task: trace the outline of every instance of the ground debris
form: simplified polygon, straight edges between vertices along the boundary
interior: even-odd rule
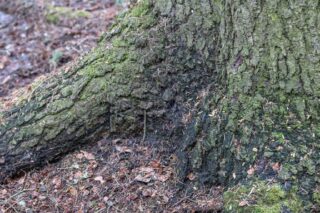
[[[179,182],[175,174],[172,154],[164,150],[148,145],[138,145],[138,141],[132,139],[128,140],[124,139],[117,142],[117,146],[124,147],[128,152],[123,153],[110,140],[103,140],[97,143],[84,147],[80,150],[68,155],[59,162],[47,166],[41,170],[27,173],[20,178],[9,180],[7,184],[0,186],[0,212],[107,212],[156,212],[211,211],[217,211],[222,208],[221,188],[199,188],[195,187],[179,190],[177,186]],[[166,145],[159,144],[159,148]],[[128,154],[124,159],[123,154]]]
[[[38,76],[53,72],[57,70],[67,63],[86,53],[95,46],[102,32],[106,30],[121,7],[117,6],[113,0],[81,1],[66,1],[62,0],[44,1],[30,1],[18,0],[16,1],[0,1],[0,97],[5,100],[11,100],[8,96],[12,91],[25,86],[31,83]],[[48,16],[51,15],[49,9],[54,10],[58,10],[63,8],[66,11],[80,11],[70,18],[67,14],[58,16],[59,21],[53,23],[48,20]],[[83,14],[91,14],[86,16]]]

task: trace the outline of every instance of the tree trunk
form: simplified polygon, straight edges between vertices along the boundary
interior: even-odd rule
[[[25,169],[29,169],[55,159],[82,144],[106,135],[141,135],[152,132],[161,138],[169,138],[174,143],[179,143],[180,164],[177,168],[181,177],[185,177],[191,172],[197,175],[199,182],[229,186],[245,180],[250,187],[250,180],[275,179],[281,186],[298,189],[293,193],[291,189],[276,202],[271,203],[275,211],[286,208],[302,208],[293,194],[306,192],[309,201],[315,202],[320,179],[319,168],[320,147],[319,98],[320,94],[319,47],[319,18],[320,6],[318,1],[277,1],[227,0],[223,1],[203,0],[142,0],[131,11],[119,17],[109,33],[102,38],[97,48],[70,68],[38,85],[27,98],[4,113],[0,130],[0,179],[4,178]],[[239,198],[230,190],[226,197],[226,211],[234,211],[238,204],[227,200]],[[279,186],[272,184],[272,191]],[[181,133],[180,127],[186,127]]]
[[[212,35],[217,34],[215,25],[210,22],[202,27],[203,17],[212,13],[208,0],[202,10],[199,5],[196,15],[191,15],[191,6],[197,3],[180,4],[180,10],[175,17],[169,18],[174,8],[170,1],[154,4],[148,1],[142,1],[128,13],[118,18],[110,31],[103,36],[96,49],[74,64],[71,68],[36,85],[31,94],[11,109],[3,112],[2,125],[0,131],[0,160],[1,166],[0,177],[3,178],[19,171],[35,167],[57,158],[69,151],[86,142],[95,140],[103,135],[138,135],[142,136],[145,128],[148,132],[157,131],[160,136],[174,125],[186,108],[185,104],[191,105],[198,92],[209,85],[214,65],[213,57],[215,38],[205,39]],[[193,16],[198,19],[189,18]]]

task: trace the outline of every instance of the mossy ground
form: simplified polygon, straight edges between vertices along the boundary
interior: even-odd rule
[[[262,181],[257,181],[247,185],[239,185],[229,189],[224,193],[224,206],[225,212],[246,213],[252,212],[253,213],[279,213],[288,210],[293,213],[297,213],[304,212],[305,210],[302,202],[297,194],[295,189],[291,189],[290,191],[285,191],[279,184],[275,183],[270,183]]]
[[[47,8],[46,17],[47,22],[54,24],[58,24],[61,20],[66,18],[71,19],[84,18],[88,18],[92,15],[88,12],[83,10],[75,10],[71,8],[67,7],[53,6],[49,5]]]

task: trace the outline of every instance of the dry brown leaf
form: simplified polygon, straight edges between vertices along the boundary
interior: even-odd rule
[[[153,168],[157,169],[161,168],[161,164],[160,161],[156,160],[152,160],[154,161],[151,161],[149,165]]]
[[[171,176],[171,173],[167,173],[169,174],[161,175],[156,175],[156,179],[162,182],[164,182],[168,180]]]
[[[195,180],[196,176],[192,173],[189,173],[187,176],[188,179],[192,181]]]
[[[67,193],[69,193],[74,196],[78,195],[77,194],[77,190],[73,187],[69,187],[67,190]]]

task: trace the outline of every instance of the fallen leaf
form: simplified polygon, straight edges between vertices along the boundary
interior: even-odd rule
[[[99,181],[101,184],[105,183],[105,182],[102,176],[98,176],[94,178],[95,181]]]
[[[104,202],[107,203],[109,199],[109,197],[105,196],[103,199]]]
[[[155,193],[152,189],[147,189],[142,191],[142,195],[145,197],[154,197]]]
[[[85,151],[81,151],[82,154],[83,152],[84,157],[88,160],[94,160],[95,158],[95,156],[91,153]]]
[[[131,172],[125,167],[121,167],[117,173],[119,178],[122,179],[120,178],[124,178]]]
[[[133,151],[129,148],[125,146],[115,146],[115,148],[118,152],[123,153],[133,153]]]
[[[4,189],[0,191],[0,199],[4,199],[8,197],[7,193],[9,192],[5,189]],[[1,212],[1,211],[0,210],[0,212]]]
[[[87,190],[83,190],[83,196],[88,196],[90,193],[91,192]]]
[[[152,160],[154,161],[151,161],[149,165],[154,168],[157,169],[161,168],[161,165],[160,161],[156,160]]]
[[[170,199],[168,196],[164,195],[162,196],[164,203],[168,203]]]
[[[39,198],[40,200],[44,200],[48,197],[41,195],[40,195]]]
[[[57,176],[53,178],[52,182],[54,186],[55,189],[57,189],[61,187],[62,183],[61,178]]]
[[[281,166],[280,167],[280,163],[276,162],[278,163],[273,163],[272,165],[272,169],[275,171],[279,171]]]
[[[141,167],[140,166],[139,171],[145,173],[150,173],[154,172],[154,168],[150,167]]]
[[[248,175],[250,176],[254,174],[255,170],[253,167],[250,167],[250,168],[247,172]]]
[[[171,173],[168,173],[164,175],[156,175],[156,179],[162,182],[164,182],[168,180],[171,176]]]
[[[150,182],[152,178],[149,176],[143,176],[140,174],[138,175],[134,178],[134,180],[145,183],[149,183]]]
[[[192,181],[195,180],[196,176],[192,173],[189,173],[187,176],[188,179]]]
[[[77,194],[77,190],[73,187],[69,187],[67,190],[67,193],[69,193],[74,196],[78,195]]]
[[[24,184],[25,180],[25,177],[21,177],[18,181],[19,186],[20,185]]]
[[[8,57],[6,56],[1,56],[0,59],[0,70],[1,70],[7,65],[8,61]]]
[[[137,199],[138,197],[138,195],[134,194],[129,194],[127,198],[125,198],[129,201],[132,201]]]

